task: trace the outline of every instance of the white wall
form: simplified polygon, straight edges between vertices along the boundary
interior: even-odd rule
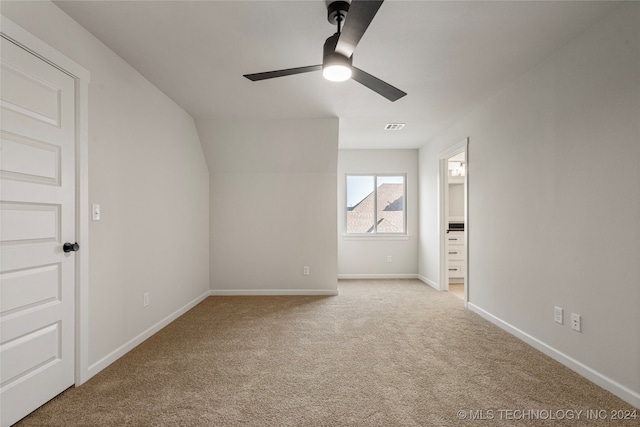
[[[214,294],[337,294],[336,199],[336,176],[338,145],[338,118],[320,119],[268,121],[256,120],[226,120],[198,121],[197,124],[211,174],[210,218],[211,288]],[[303,266],[310,266],[310,275],[303,275]]]
[[[640,22],[640,3],[629,3],[620,8],[498,94],[494,98],[420,150],[421,221],[420,274],[438,280],[437,207],[423,200],[437,200],[438,156],[446,147],[470,136],[468,165],[470,269],[469,284],[470,307],[533,343],[557,359],[640,407],[640,204]],[[571,311],[582,315],[583,333],[572,331],[568,323]],[[565,309],[565,325],[553,323],[553,307],[557,305]]]
[[[448,212],[449,218],[454,217],[462,218],[464,215],[464,184],[449,184],[449,207]]]
[[[89,103],[89,195],[91,202],[102,204],[102,221],[90,223],[89,346],[90,375],[110,363],[135,342],[135,338],[207,292],[209,288],[208,208],[209,186],[208,172],[193,119],[137,72],[53,4],[48,2],[3,2],[0,12],[90,71]],[[150,305],[145,309],[142,305],[144,291],[150,293]]]
[[[403,278],[417,278],[418,255],[418,150],[358,150],[344,149],[339,151],[338,172],[338,272],[341,278],[386,277]],[[345,237],[346,229],[346,177],[347,173],[407,173],[407,201],[406,199],[408,237],[393,237],[389,236],[371,237]],[[388,255],[392,256],[392,263],[387,262]]]

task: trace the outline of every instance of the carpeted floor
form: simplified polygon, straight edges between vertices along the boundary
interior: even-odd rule
[[[80,387],[71,388],[20,422],[20,426],[443,426],[474,425],[491,426],[604,426],[637,426],[638,422],[588,418],[585,411],[634,408],[464,308],[459,299],[447,292],[439,293],[418,281],[341,281],[339,297],[210,297]],[[558,416],[578,418],[558,420]]]

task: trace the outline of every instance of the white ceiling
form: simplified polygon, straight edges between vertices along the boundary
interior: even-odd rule
[[[196,119],[219,118],[260,118],[264,119],[340,117],[340,148],[418,148],[547,57],[618,6],[618,2],[544,1],[410,1],[386,0],[355,51],[353,65],[407,92],[407,96],[393,103],[354,81],[339,83],[328,82],[317,72],[256,82],[245,79],[244,74],[318,64],[322,62],[322,44],[336,29],[326,21],[326,4],[324,0],[287,1],[86,1],[55,1],[55,3],[146,77]],[[384,124],[392,122],[407,123],[402,131],[383,131]]]

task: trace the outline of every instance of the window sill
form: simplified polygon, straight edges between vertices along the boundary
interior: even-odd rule
[[[387,240],[385,241],[394,240],[409,240],[411,235],[405,234],[391,234],[387,235],[373,234],[343,234],[343,240],[351,241],[352,240],[356,241],[375,240]]]

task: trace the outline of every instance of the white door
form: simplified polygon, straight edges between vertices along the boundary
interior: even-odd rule
[[[74,384],[75,252],[63,252],[64,242],[75,243],[75,79],[2,37],[1,42],[1,79],[0,235],[0,409],[2,426],[10,425]]]

